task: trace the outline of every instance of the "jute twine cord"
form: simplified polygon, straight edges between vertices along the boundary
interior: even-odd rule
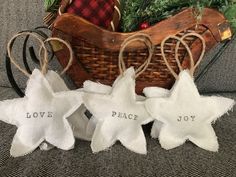
[[[189,33],[187,34],[181,38],[185,37],[183,38],[190,36],[195,36],[201,40],[202,46],[202,51],[200,56],[198,60],[194,66],[193,69],[193,75],[196,69],[199,65],[200,63],[203,59],[204,55],[206,51],[206,42],[202,36],[200,34],[196,33]]]
[[[178,41],[176,45],[175,52],[175,59],[179,68],[180,71],[183,71],[183,69],[182,67],[179,59],[178,56],[179,47],[180,43],[185,47],[189,56],[190,62],[190,67],[189,72],[190,70],[190,75],[193,77],[195,71],[198,65],[199,65],[203,58],[205,53],[206,47],[205,41],[203,37],[200,35],[196,33],[188,33],[180,38],[176,36],[171,35],[167,37],[162,41],[161,46],[161,53],[162,57],[165,62],[166,65],[168,69],[175,78],[176,79],[180,78],[179,77],[177,73],[173,70],[168,61],[166,57],[164,49],[166,41],[170,39],[174,39]],[[195,36],[201,40],[202,44],[202,52],[199,58],[199,59],[195,65],[194,62],[192,52],[190,49],[190,48],[184,40],[184,38],[188,37],[189,36]]]
[[[48,55],[47,50],[42,39],[37,35],[33,33],[27,32],[23,32],[19,33],[13,36],[9,41],[7,45],[7,50],[9,58],[11,62],[12,63],[23,73],[28,77],[30,77],[30,74],[18,64],[12,54],[12,52],[13,44],[16,38],[20,36],[25,36],[29,35],[33,37],[38,40],[38,41],[42,47],[44,51],[44,58],[48,58]],[[42,68],[42,64],[43,66],[41,59],[40,61],[40,65]]]
[[[190,63],[190,73],[192,73],[192,77],[196,69],[199,65],[203,58],[206,50],[206,43],[204,39],[200,34],[192,32],[193,33],[188,33],[181,37],[182,41],[183,40],[187,37],[190,36],[194,36],[200,39],[200,40],[202,44],[202,48],[201,55],[200,55],[198,60],[194,66],[194,61]],[[181,72],[183,69],[178,59],[178,53],[180,42],[179,40],[176,45],[175,52],[175,57],[177,58],[177,62],[178,66],[180,69]]]
[[[20,36],[26,36],[28,35],[34,37],[40,44],[39,57],[40,55],[40,65],[42,74],[44,75],[47,73],[48,69],[48,53],[45,43],[51,41],[58,41],[64,44],[68,49],[70,54],[69,61],[67,65],[63,70],[61,73],[61,75],[65,73],[69,68],[72,64],[73,60],[73,51],[70,45],[65,41],[59,38],[49,38],[44,41],[38,35],[34,33],[28,32],[22,32],[13,36],[9,41],[7,45],[7,50],[10,61],[23,73],[28,77],[30,77],[30,74],[18,64],[12,54],[12,52],[13,44],[16,38]],[[43,52],[43,57],[42,55]]]
[[[140,67],[136,69],[135,74],[135,76],[136,78],[144,72],[147,68],[151,61],[154,51],[154,46],[151,40],[150,36],[142,33],[138,33],[136,34],[131,36],[125,39],[121,45],[121,48],[119,54],[119,59],[118,63],[120,74],[122,74],[126,69],[126,68],[123,56],[124,51],[127,46],[131,43],[135,41],[140,41],[142,42],[148,47],[149,55],[147,59],[145,61]]]
[[[69,60],[67,65],[60,74],[62,75],[65,74],[65,73],[71,66],[73,62],[73,52],[72,47],[68,44],[70,43],[68,43],[62,39],[53,37],[49,38],[44,41],[44,46],[45,44],[46,43],[52,41],[57,41],[64,44],[68,49],[69,51]],[[45,74],[47,73],[48,69],[48,58],[44,58],[44,65],[42,67],[42,73]],[[41,57],[41,55],[43,47],[41,46],[39,52]]]

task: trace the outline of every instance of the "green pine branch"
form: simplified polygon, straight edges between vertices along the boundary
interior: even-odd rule
[[[147,21],[152,25],[162,20],[172,16],[179,12],[182,8],[191,7],[196,9],[198,13],[196,15],[196,19],[201,18],[202,10],[206,7],[214,8],[217,9],[224,14],[231,24],[234,30],[236,27],[236,0],[122,0],[122,8],[121,31],[126,32],[135,31],[139,29],[139,26],[142,22]]]
[[[60,0],[44,0],[44,6],[46,11],[49,12],[56,12],[58,10],[60,2]]]

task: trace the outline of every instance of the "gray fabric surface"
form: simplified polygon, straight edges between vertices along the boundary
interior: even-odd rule
[[[0,0],[0,10],[1,8],[0,15],[0,45],[1,49],[0,56],[1,60],[0,61],[0,85],[3,86],[9,86],[9,83],[6,76],[5,67],[5,60],[4,60],[6,45],[8,41],[14,34],[18,32],[26,29],[30,29],[35,27],[40,26],[43,24],[43,16],[44,12],[43,5],[43,1],[41,0],[7,0]],[[13,50],[16,50],[15,54],[17,59],[21,59],[21,55],[22,45],[17,45],[15,49]],[[15,69],[14,72],[18,81],[22,83],[25,83],[25,81],[22,76],[22,75],[19,71]]]
[[[235,71],[236,65],[236,35],[229,44],[221,56],[208,71],[197,83],[198,87],[201,92],[208,92],[227,91],[236,91],[236,69]],[[198,75],[203,69],[213,58],[218,51],[222,49],[223,43],[219,43],[219,44],[206,54],[204,59],[195,75],[198,76]]]
[[[74,149],[69,151],[64,151],[56,149],[45,152],[37,150],[27,156],[16,158],[9,157],[9,151],[12,139],[16,131],[16,127],[0,122],[0,176],[25,177],[34,177],[39,176],[46,177],[73,177],[77,176],[86,177],[131,177],[135,176],[140,177],[153,176],[160,177],[236,177],[236,172],[236,111],[222,117],[214,124],[214,128],[217,135],[220,146],[219,153],[213,153],[201,149],[189,142],[175,149],[168,151],[161,148],[157,140],[150,138],[150,129],[145,128],[147,141],[148,155],[142,155],[136,154],[124,148],[121,144],[117,143],[108,151],[95,154],[91,153],[90,143],[76,139],[76,144]],[[0,88],[0,99],[12,98],[16,96],[12,90],[7,88]],[[230,93],[221,95],[236,99],[236,93]]]
[[[16,131],[16,127],[0,122],[0,176],[23,177],[45,176],[52,177],[76,176],[87,177],[100,176],[113,177],[120,176],[124,177],[143,176],[184,177],[188,176],[195,177],[236,177],[236,111],[227,115],[223,116],[214,126],[217,135],[219,139],[220,149],[218,153],[212,153],[201,149],[190,143],[184,145],[170,151],[162,150],[157,140],[151,139],[149,133],[150,129],[146,128],[146,134],[148,149],[148,155],[146,156],[136,154],[129,151],[118,143],[109,151],[96,154],[92,154],[89,142],[77,140],[74,149],[68,152],[55,149],[48,152],[37,150],[35,152],[24,157],[16,158],[9,157],[9,151],[12,139]],[[19,31],[36,27],[42,25],[43,9],[43,0],[0,0],[0,45],[1,49],[0,56],[0,93],[0,100],[18,97],[11,88],[6,76],[4,56],[6,43],[12,35]],[[232,43],[224,54],[198,83],[199,89],[204,92],[217,91],[236,91],[236,73],[235,69],[236,63],[236,41]],[[14,73],[20,86],[25,88],[26,79],[20,72],[14,69]],[[215,49],[211,51],[201,65],[200,70],[207,64],[217,50],[220,50],[221,43]],[[18,43],[15,54],[20,61],[21,54],[21,45]],[[223,94],[224,95],[236,99],[236,93]],[[58,64],[54,61],[52,68],[58,69]],[[67,77],[66,82],[73,88]]]

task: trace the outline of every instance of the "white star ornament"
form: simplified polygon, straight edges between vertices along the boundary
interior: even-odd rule
[[[92,93],[105,94],[110,94],[112,91],[112,87],[110,86],[95,82],[88,80],[84,82],[83,87],[83,91],[86,92]],[[88,123],[86,133],[87,131],[87,135],[93,135],[94,131],[95,131],[96,125],[98,121],[95,116],[91,116]],[[139,101],[144,101],[145,99],[145,97],[140,95],[137,95],[136,93],[136,99]],[[120,77],[116,79],[119,80]]]
[[[234,100],[222,97],[214,96],[202,96],[200,95],[188,70],[183,70],[179,75],[179,79],[175,83],[172,89],[169,97],[163,98],[150,98],[146,100],[146,107],[149,113],[155,118],[159,121],[163,122],[163,124],[160,131],[159,138],[160,143],[163,148],[168,150],[179,146],[183,144],[187,139],[198,146],[206,150],[213,151],[218,151],[218,147],[219,147],[216,135],[212,127],[212,123],[232,108],[234,104]]]
[[[137,101],[136,97],[135,88],[135,72],[133,67],[131,67],[118,77],[114,83],[111,91],[109,94],[93,93],[85,93],[83,96],[83,100],[85,105],[88,109],[98,121],[96,127],[94,134],[92,138],[91,147],[93,152],[97,152],[108,149],[110,147],[118,140],[127,148],[132,151],[138,153],[143,154],[147,154],[146,146],[146,142],[144,134],[141,126],[148,123],[153,120],[147,112],[144,105],[144,101]]]
[[[43,74],[37,69],[35,69],[30,77],[27,84],[26,93],[26,97],[12,100],[8,100],[0,102],[0,106],[1,112],[4,112],[4,118],[2,115],[0,119],[6,122],[17,126],[18,128],[13,140],[10,152],[10,154],[14,157],[22,156],[32,152],[43,142],[45,141],[61,149],[66,150],[72,149],[74,145],[74,138],[72,130],[68,122],[67,118],[72,114],[80,107],[82,103],[81,99],[82,93],[78,94],[78,92],[72,91],[60,92],[54,93],[54,92],[49,83]]]

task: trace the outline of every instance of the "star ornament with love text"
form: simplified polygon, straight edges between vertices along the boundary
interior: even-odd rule
[[[10,152],[10,154],[14,157],[22,156],[30,153],[36,149],[41,143],[45,141],[63,150],[69,150],[73,148],[75,139],[74,140],[73,132],[68,122],[67,118],[72,114],[79,108],[82,103],[82,96],[80,93],[73,91],[60,92],[54,93],[52,89],[47,80],[39,70],[35,69],[30,77],[27,84],[26,93],[26,97],[10,100],[0,102],[0,110],[3,114],[0,116],[0,120],[10,124],[16,125],[18,128],[13,140]]]
[[[201,96],[198,91],[194,83],[193,79],[189,74],[188,70],[185,70],[180,73],[179,78],[171,90],[169,96],[162,98],[159,97],[147,99],[145,104],[148,111],[153,117],[163,123],[160,129],[159,138],[160,143],[163,148],[167,150],[180,146],[188,140],[200,147],[206,150],[217,152],[219,147],[217,137],[211,124],[228,111],[233,108],[234,100],[222,97],[212,96]]]
[[[132,151],[138,153],[143,154],[147,154],[146,145],[146,141],[141,125],[146,124],[153,120],[147,112],[145,108],[144,101],[137,101],[136,99],[137,97],[135,91],[135,72],[133,67],[131,67],[118,77],[114,83],[111,91],[109,94],[91,93],[85,93],[83,96],[83,101],[85,105],[97,120],[97,122],[94,134],[92,138],[91,147],[93,152],[97,152],[108,149],[110,147],[118,140],[127,148]]]

